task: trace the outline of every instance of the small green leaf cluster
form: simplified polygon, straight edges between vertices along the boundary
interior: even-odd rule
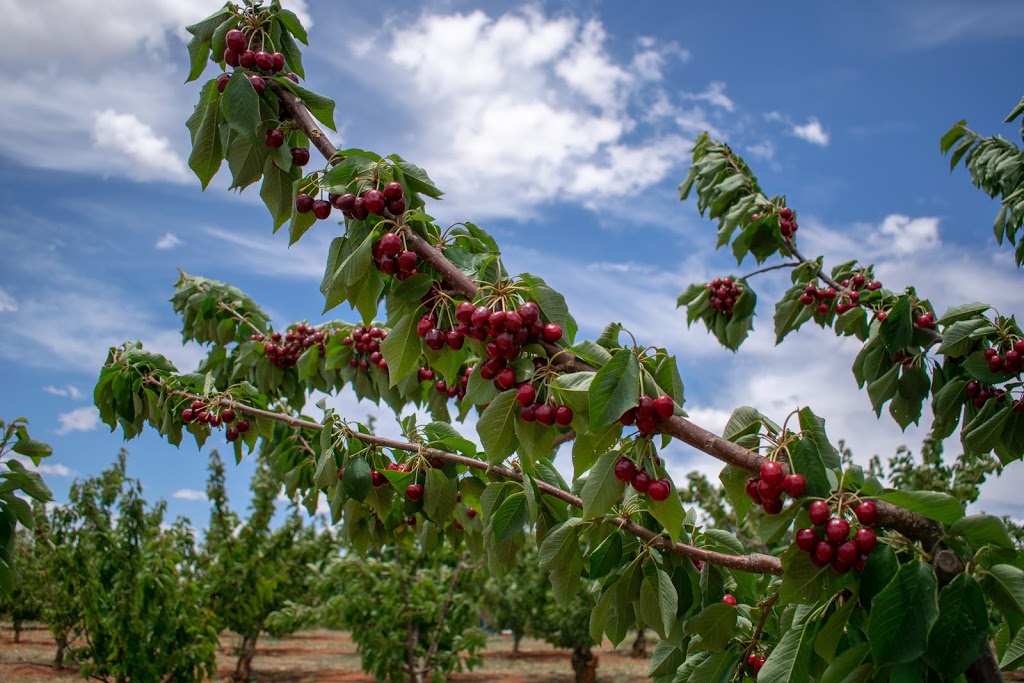
[[[0,473],[0,592],[9,596],[18,586],[18,580],[13,569],[17,524],[32,530],[35,521],[31,503],[24,496],[38,503],[48,503],[52,498],[51,492],[37,472],[30,470],[20,461],[10,456],[14,454],[27,458],[36,466],[53,452],[48,444],[32,439],[28,431],[28,420],[19,417],[8,422],[0,419],[0,460],[4,466]]]

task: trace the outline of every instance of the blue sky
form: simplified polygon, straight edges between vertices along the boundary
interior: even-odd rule
[[[429,210],[442,222],[473,220],[498,237],[511,270],[536,272],[565,293],[585,335],[593,336],[609,321],[622,321],[645,342],[664,344],[681,358],[689,412],[698,423],[719,430],[734,406],[749,404],[778,419],[802,404],[825,416],[832,439],[845,438],[860,459],[921,443],[922,427],[902,433],[887,417],[877,421],[848,371],[858,345],[811,328],[774,348],[770,304],[786,283],[770,274],[754,281],[760,300],[757,331],[736,356],[721,349],[698,327],[688,330],[674,298],[688,283],[751,270],[712,250],[714,227],[676,197],[693,137],[706,128],[731,144],[756,169],[765,192],[785,194],[800,214],[802,249],[836,263],[853,257],[872,263],[890,289],[913,283],[941,309],[961,301],[986,300],[1011,313],[1019,303],[1020,276],[1007,250],[995,247],[990,227],[998,206],[973,189],[963,169],[950,175],[937,140],[960,117],[977,130],[1019,140],[1019,129],[1000,123],[1019,98],[1019,40],[1024,31],[1024,5],[1014,2],[925,2],[787,5],[659,2],[469,3],[380,3],[308,1],[288,3],[308,22],[312,46],[305,52],[308,86],[337,99],[338,144],[398,153],[426,168],[448,195]],[[55,445],[43,474],[61,501],[74,477],[94,474],[111,462],[123,439],[99,424],[90,393],[108,347],[136,337],[191,370],[202,352],[182,345],[169,300],[178,268],[233,283],[261,302],[279,326],[304,318],[320,322],[319,281],[329,240],[340,228],[322,223],[291,250],[284,234],[272,235],[269,217],[253,191],[231,195],[219,177],[204,194],[187,170],[188,136],[184,124],[197,94],[196,84],[185,85],[184,26],[219,6],[210,0],[108,0],[95,16],[78,0],[58,0],[19,9],[0,63],[8,72],[0,149],[0,417],[29,417],[33,434]],[[129,471],[143,480],[148,497],[168,499],[170,512],[205,523],[206,454],[187,443],[178,450],[149,435],[129,443]],[[985,488],[979,509],[1024,518],[1016,491],[1024,480],[1024,467],[1017,463]],[[666,454],[677,478],[694,468],[714,475],[718,463],[676,444]],[[332,401],[352,419],[375,414],[385,434],[397,431],[385,411],[344,394]],[[228,472],[233,503],[242,506],[252,466],[247,462]]]

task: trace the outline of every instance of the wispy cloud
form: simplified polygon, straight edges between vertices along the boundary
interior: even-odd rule
[[[13,312],[18,310],[18,305],[15,299],[3,289],[0,289],[0,313],[7,312]]]
[[[684,93],[682,98],[690,100],[703,101],[715,106],[723,109],[728,112],[733,112],[735,108],[733,100],[725,94],[726,83],[719,81],[714,81],[709,84],[708,88],[699,93]]]
[[[107,109],[95,114],[92,130],[94,144],[101,150],[114,153],[129,161],[133,167],[133,178],[139,180],[166,180],[185,182],[191,179],[183,160],[172,148],[168,138],[156,134],[152,127],[142,121],[134,114],[117,112],[112,109]]]
[[[791,130],[792,134],[798,138],[819,146],[824,147],[828,146],[830,140],[830,136],[816,117],[809,117],[808,121],[804,124],[794,125]]]
[[[70,398],[74,400],[80,399],[82,395],[80,390],[75,385],[68,385],[63,388],[56,387],[52,385],[46,385],[42,390],[47,393],[56,396]]]
[[[169,250],[178,246],[182,243],[181,239],[177,237],[177,235],[171,232],[166,232],[154,245],[157,250]]]
[[[194,489],[182,488],[174,492],[171,497],[177,499],[192,501],[207,501],[207,494],[203,491]]]
[[[72,432],[81,431],[91,431],[97,429],[100,423],[98,410],[93,406],[84,406],[65,413],[61,413],[58,417],[60,425],[56,431],[57,435],[65,435]]]

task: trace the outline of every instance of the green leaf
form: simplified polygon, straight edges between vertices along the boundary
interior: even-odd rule
[[[937,324],[944,327],[951,325],[957,322],[978,316],[991,308],[991,306],[987,304],[975,302],[951,307],[937,320]]]
[[[190,120],[193,124],[189,129],[195,128],[192,150],[188,162],[189,166],[200,180],[204,191],[213,177],[217,172],[224,156],[224,149],[220,134],[219,120],[220,114],[220,101],[215,80],[210,80],[203,88],[200,99]]]
[[[257,146],[263,144],[259,138],[258,131],[261,123],[260,108],[260,99],[253,86],[241,70],[233,74],[224,91],[221,100],[224,116],[231,130],[247,139],[252,145]]]
[[[567,563],[569,557],[579,552],[579,527],[584,519],[577,517],[571,517],[548,534],[541,545],[538,553],[539,567],[542,571],[548,571],[557,566]]]
[[[198,79],[205,69],[208,63],[208,58],[210,54],[211,45],[210,40],[204,40],[194,36],[189,42],[187,46],[190,62],[190,68],[189,73],[185,82],[187,83]]]
[[[876,380],[868,382],[867,391],[873,407],[877,415],[881,415],[881,410],[885,403],[895,395],[898,387],[899,370],[901,366],[897,364],[893,366]]]
[[[515,433],[515,423],[518,412],[514,391],[505,391],[499,393],[496,397],[484,411],[477,424],[477,429],[489,463],[493,465],[501,462],[515,452],[518,442]]]
[[[898,559],[890,546],[886,544],[880,544],[873,553],[869,555],[865,568],[861,575],[861,581],[860,600],[866,605],[870,605],[873,598],[889,584],[897,572],[899,565]]]
[[[780,599],[783,605],[796,603],[809,604],[816,602],[821,592],[821,579],[828,567],[817,567],[812,564],[806,553],[799,552],[789,556],[788,563],[784,564],[785,571],[780,587]]]
[[[990,544],[1000,547],[1012,549],[1014,545],[1002,520],[994,516],[982,514],[964,516],[949,527],[949,534],[957,536],[961,536],[969,540],[974,548],[978,549],[984,545]]]
[[[51,446],[43,442],[30,438],[18,438],[11,448],[16,453],[36,460],[37,465],[39,459],[50,456],[53,450]]]
[[[933,668],[941,673],[946,680],[953,679],[961,673],[979,656],[988,636],[988,614],[983,593],[976,580],[969,573],[961,573],[939,592],[939,616],[929,636],[925,661]]]
[[[797,608],[797,616],[792,627],[786,630],[778,644],[773,648],[757,677],[758,683],[796,683],[810,680],[810,668],[814,654],[813,645],[818,629],[818,622],[810,619],[803,618],[809,610],[805,608]]]
[[[663,571],[656,568],[646,572],[642,583],[639,602],[637,608],[640,616],[648,626],[654,630],[663,639],[668,637],[676,618],[676,613],[678,598],[675,588],[669,575]]]
[[[396,154],[391,154],[388,158],[396,162],[396,166],[403,172],[406,182],[411,190],[428,196],[434,199],[440,199],[443,194],[434,184],[426,172],[418,166],[410,162],[406,161]]]
[[[528,423],[520,419],[514,419],[515,432],[519,443],[518,451],[522,457],[524,471],[533,471],[532,463],[552,455],[553,445],[556,435],[556,430],[540,424],[535,421]]]
[[[803,475],[807,481],[806,495],[816,497],[823,497],[828,495],[832,488],[826,470],[816,446],[810,438],[805,437],[800,439],[791,450],[791,455],[794,470]]]
[[[867,634],[871,645],[873,661],[878,665],[895,664],[914,661],[926,652],[929,633],[938,616],[937,586],[934,571],[930,566],[919,561],[913,561],[900,566],[894,578],[873,600]]]
[[[608,513],[614,504],[620,501],[625,488],[625,483],[620,481],[615,477],[614,468],[615,463],[621,455],[621,451],[613,450],[600,456],[587,477],[580,494],[583,504],[582,519],[589,519],[602,516]]]
[[[865,642],[854,645],[837,656],[831,662],[822,675],[819,683],[866,683],[870,681],[873,668],[872,664],[861,664],[870,651],[870,644]]]
[[[953,145],[967,133],[967,120],[963,119],[955,124],[940,140],[940,150],[944,155],[951,149]]]
[[[424,510],[429,517],[440,525],[451,516],[456,506],[456,495],[459,483],[454,479],[449,479],[442,470],[434,469],[427,469],[426,480],[424,484]]]
[[[260,191],[260,195],[274,220],[274,231],[278,229],[291,217],[293,209],[293,195],[292,191],[293,175],[299,175],[297,170],[292,173],[281,170],[274,164],[272,159],[268,157],[265,163],[263,173],[264,179]]]
[[[938,352],[944,355],[954,357],[965,355],[970,349],[974,341],[972,333],[981,328],[991,324],[987,319],[969,319],[957,321],[944,330],[942,339]]]
[[[827,622],[820,631],[814,642],[814,650],[825,662],[831,662],[835,656],[837,646],[840,640],[845,634],[850,618],[859,602],[852,595],[830,616]]]
[[[676,487],[671,478],[667,478],[670,488],[669,496],[663,501],[655,501],[651,498],[648,502],[648,511],[664,528],[674,543],[679,541],[683,523],[687,514],[681,504]]]
[[[648,678],[673,675],[686,659],[686,653],[667,640],[661,640],[656,644],[650,660],[648,674]]]
[[[1014,638],[1007,646],[999,663],[1000,670],[1009,671],[1016,670],[1024,666],[1024,629],[1020,629]]]
[[[529,521],[526,498],[522,491],[509,495],[494,512],[489,522],[495,537],[495,542],[499,543],[510,539],[522,530]]]
[[[889,352],[893,353],[905,349],[911,344],[913,337],[912,304],[909,296],[904,295],[899,297],[897,301],[888,312],[886,319],[880,325],[879,334]]]
[[[388,365],[390,386],[395,386],[399,381],[419,367],[421,352],[420,340],[416,332],[417,315],[407,315],[400,319],[381,343],[381,352]]]
[[[947,494],[931,491],[890,491],[880,495],[879,499],[888,502],[924,516],[946,524],[951,524],[964,516],[963,504],[957,499]]]
[[[302,54],[290,32],[282,32],[280,43],[280,50],[285,57],[287,67],[298,76],[305,79],[304,67],[302,61]]]
[[[1016,611],[1019,615],[1024,615],[1024,571],[1010,564],[998,564],[988,568],[986,578],[985,587],[996,607],[1003,611],[1008,610]]]
[[[372,487],[372,468],[364,457],[357,457],[350,460],[346,465],[342,483],[344,490],[348,496],[359,501],[365,500]]]
[[[685,632],[690,635],[699,635],[701,639],[700,646],[702,650],[717,651],[723,650],[731,638],[735,635],[738,609],[734,606],[721,603],[709,605],[685,623]]]
[[[335,102],[331,99],[302,87],[285,76],[275,76],[273,80],[299,97],[312,115],[331,130],[336,132],[336,125],[334,121]]]
[[[258,181],[262,176],[266,155],[266,146],[254,146],[247,138],[240,136],[233,136],[228,146],[227,159],[232,176],[232,183],[229,189],[242,189]]]
[[[275,16],[286,30],[298,40],[308,45],[308,38],[307,33],[296,14],[290,10],[284,9],[278,9]]]
[[[567,350],[598,370],[611,360],[612,356],[607,350],[593,341],[589,340],[582,340]]]
[[[317,373],[319,369],[320,352],[318,346],[312,346],[303,352],[296,363],[296,368],[299,374],[299,381],[303,381]]]
[[[618,420],[627,411],[639,404],[639,395],[640,365],[632,350],[625,349],[617,352],[610,361],[596,373],[589,390],[590,416],[590,430],[595,431]]]

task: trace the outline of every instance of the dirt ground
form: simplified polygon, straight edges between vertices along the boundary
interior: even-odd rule
[[[346,632],[319,630],[298,633],[282,639],[261,638],[253,664],[256,682],[265,683],[372,683],[374,679],[361,672],[358,653]],[[523,639],[518,658],[512,655],[512,637],[496,635],[489,637],[484,664],[473,671],[450,676],[452,683],[483,683],[489,681],[502,681],[512,683],[569,683],[573,680],[569,651],[555,650],[542,641]],[[55,649],[49,631],[40,625],[31,625],[23,631],[20,643],[14,644],[11,624],[1,624],[0,629],[0,681],[22,683],[77,683],[83,680],[72,667],[62,672],[55,672],[51,664]],[[615,652],[607,642],[606,649],[596,651],[599,658],[598,676],[601,683],[637,683],[646,680],[647,660],[631,659],[628,654],[631,641],[627,639]],[[236,659],[231,655],[237,639],[226,633],[218,657],[219,675],[226,678],[233,670]]]

